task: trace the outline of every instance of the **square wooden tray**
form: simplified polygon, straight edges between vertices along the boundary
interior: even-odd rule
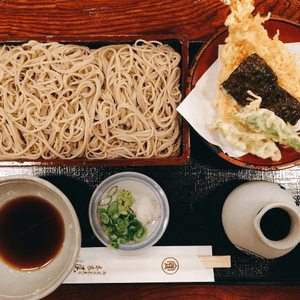
[[[102,46],[111,44],[132,43],[138,39],[142,39],[148,41],[159,41],[169,45],[175,49],[182,57],[180,65],[181,69],[181,91],[184,99],[186,95],[186,88],[189,60],[188,45],[188,41],[185,36],[171,35],[108,35],[94,34],[92,35],[75,35],[43,36],[39,35],[25,36],[0,36],[0,43],[9,45],[25,43],[31,40],[35,40],[39,42],[49,42],[72,43],[88,46],[90,48],[94,49]],[[0,167],[15,166],[63,166],[137,166],[174,165],[185,164],[189,161],[190,153],[190,129],[188,123],[183,119],[181,128],[182,142],[179,157],[165,158],[139,158],[127,159],[123,158],[117,159],[86,159],[82,158],[78,159],[57,159],[47,160],[43,159],[31,160],[22,159],[14,160],[0,160]]]

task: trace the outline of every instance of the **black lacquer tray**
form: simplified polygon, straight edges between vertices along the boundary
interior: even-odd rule
[[[78,214],[82,231],[82,247],[104,247],[94,235],[88,220],[88,207],[91,195],[99,183],[110,175],[120,172],[129,171],[140,172],[152,178],[163,188],[168,198],[170,206],[170,219],[168,227],[164,235],[156,245],[161,246],[184,245],[212,245],[213,255],[231,255],[232,261],[232,267],[228,269],[215,269],[215,284],[300,284],[300,244],[286,256],[272,260],[265,260],[249,256],[236,249],[229,241],[223,229],[221,221],[221,213],[223,204],[227,196],[235,187],[247,181],[264,180],[279,183],[292,192],[296,199],[300,198],[299,186],[300,182],[300,167],[296,166],[292,168],[283,170],[262,170],[243,168],[228,162],[210,150],[195,131],[191,129],[190,135],[191,145],[191,155],[188,163],[179,165],[139,166],[58,166],[0,167],[0,176],[19,174],[35,175],[44,178],[57,186],[72,202]],[[190,62],[201,47],[202,43],[189,43]]]

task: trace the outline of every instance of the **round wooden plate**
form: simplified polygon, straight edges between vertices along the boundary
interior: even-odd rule
[[[231,157],[224,153],[220,148],[205,141],[208,146],[221,157],[230,162],[241,167],[265,170],[273,170],[289,168],[300,164],[300,153],[295,151],[293,148],[279,145],[281,151],[282,157],[280,161],[273,161],[270,159],[262,159],[250,153],[240,157]],[[224,44],[228,33],[227,27],[224,27],[215,33],[203,46],[197,54],[189,70],[187,88],[187,94],[191,92],[196,83],[207,70],[216,60],[218,56],[218,48],[219,44]],[[298,23],[289,20],[278,18],[273,18],[263,23],[268,33],[271,38],[277,33],[278,29],[280,31],[279,38],[283,43],[300,42],[300,28]]]

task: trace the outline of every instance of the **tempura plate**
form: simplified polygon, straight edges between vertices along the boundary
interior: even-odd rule
[[[292,147],[287,147],[279,146],[283,158],[279,161],[273,161],[270,159],[262,159],[249,153],[240,157],[230,157],[218,147],[209,143],[203,139],[208,146],[221,157],[229,162],[241,167],[265,170],[285,169],[300,164],[300,153],[295,151]],[[197,54],[188,73],[187,94],[189,94],[197,82],[208,69],[218,58],[218,46],[225,43],[225,40],[228,35],[228,31],[227,27],[223,27],[212,36],[203,46]],[[278,29],[280,33],[279,38],[283,43],[300,42],[300,28],[298,23],[280,18],[272,18],[264,23],[264,26],[268,32],[270,37],[273,37],[277,32]]]

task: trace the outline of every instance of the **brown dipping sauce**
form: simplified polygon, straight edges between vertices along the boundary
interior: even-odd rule
[[[51,262],[54,257],[59,253],[65,238],[65,231],[64,222],[61,214],[54,205],[42,198],[37,196],[22,196],[10,200],[0,207],[0,256],[5,263],[16,269],[23,271],[37,269]]]
[[[261,229],[266,238],[267,238],[274,241],[278,241],[283,239],[289,234],[291,227],[291,219],[288,213],[284,209],[278,208],[272,208],[265,213],[261,219],[260,224]]]

